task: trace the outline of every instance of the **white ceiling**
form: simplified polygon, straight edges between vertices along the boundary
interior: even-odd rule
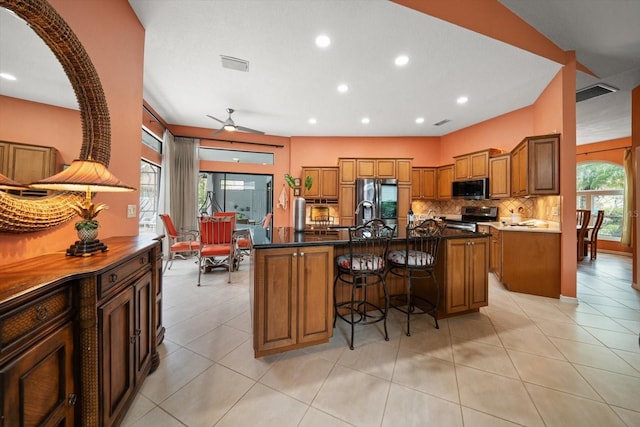
[[[235,108],[235,124],[283,136],[440,136],[532,103],[560,68],[559,64],[385,0],[162,0],[128,0],[146,29],[144,84],[144,97],[168,123],[216,129],[218,123],[205,116],[209,114],[225,120],[227,107]],[[576,50],[577,60],[600,76],[599,80],[581,73],[577,77],[578,89],[600,81],[622,89],[618,92],[578,103],[578,144],[631,135],[630,89],[640,84],[640,0],[588,0],[590,7],[583,7],[585,0],[500,0],[504,4],[565,50]],[[77,103],[60,65],[24,24],[2,12],[0,16],[0,71],[18,75],[19,82],[0,81],[0,94],[70,107]],[[248,73],[221,68],[220,54],[249,60],[250,66]],[[333,44],[323,51],[314,45],[314,37],[322,32],[330,36]],[[411,57],[408,66],[397,69],[392,60],[401,53]],[[336,92],[338,83],[347,83],[351,89],[345,95]],[[461,107],[454,102],[459,95],[469,96],[469,102]],[[440,127],[432,125],[444,119],[452,121]],[[364,116],[371,118],[367,126],[359,122]],[[421,126],[414,122],[419,116],[426,120]],[[310,116],[317,119],[315,126],[308,123]],[[38,62],[48,54],[46,63]]]

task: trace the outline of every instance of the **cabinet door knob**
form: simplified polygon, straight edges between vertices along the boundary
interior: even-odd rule
[[[114,273],[113,272],[110,276],[110,281],[113,283],[117,281],[118,277],[118,275]]]
[[[304,252],[300,252],[300,256],[304,256],[305,255]]]
[[[297,257],[297,252],[295,252],[291,255],[294,257]]]
[[[75,406],[75,405],[77,401],[77,395],[73,393],[70,393],[68,397],[68,406],[72,407]]]
[[[48,318],[48,310],[46,306],[40,305],[36,307],[36,318],[38,321],[42,321]]]

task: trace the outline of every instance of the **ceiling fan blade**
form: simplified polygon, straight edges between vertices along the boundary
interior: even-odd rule
[[[258,134],[264,134],[264,132],[262,131],[257,130],[241,126],[236,126],[236,129],[240,131],[253,133]]]
[[[221,128],[215,131],[212,135],[212,136],[220,133],[223,131],[224,131],[224,127],[221,127]]]
[[[224,121],[219,119],[215,117],[210,115],[205,115],[208,117],[223,124],[225,123]]]

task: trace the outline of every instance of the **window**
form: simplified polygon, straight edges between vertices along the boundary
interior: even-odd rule
[[[140,234],[156,234],[156,221],[158,217],[158,206],[160,183],[160,167],[142,159],[141,164],[140,187],[139,231]]]
[[[598,239],[620,241],[622,229],[622,221],[624,210],[624,170],[622,166],[606,162],[585,162],[579,164],[576,169],[577,208],[590,210],[594,219],[598,210],[605,210],[605,219],[598,235]]]

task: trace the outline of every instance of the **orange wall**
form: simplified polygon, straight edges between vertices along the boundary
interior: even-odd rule
[[[4,96],[0,96],[0,140],[36,145],[56,147],[61,157],[61,163],[68,164],[79,156],[82,135],[82,131],[79,111]]]
[[[144,29],[126,0],[96,0],[81,2],[74,0],[48,0],[71,27],[87,52],[94,65],[101,80],[111,117],[111,158],[109,170],[125,182],[137,188],[140,179],[141,134],[140,125],[140,111],[142,96]],[[0,233],[0,265],[11,263],[46,252],[62,251],[77,239],[73,226],[74,221],[47,231],[23,234]],[[138,231],[138,218],[126,219],[126,208],[128,204],[139,205],[139,195],[137,191],[131,193],[97,194],[96,201],[105,203],[110,207],[98,216],[101,225],[99,239],[116,235],[136,235]],[[80,151],[81,132],[72,143],[78,148],[65,148],[65,156],[77,157]],[[26,141],[34,125],[24,127],[25,134],[16,134],[11,139],[19,142]],[[71,126],[77,132],[76,124]]]
[[[535,134],[533,130],[533,114],[532,107],[525,107],[446,135],[442,137],[440,164],[452,163],[455,156],[494,147],[508,153],[524,138]]]

